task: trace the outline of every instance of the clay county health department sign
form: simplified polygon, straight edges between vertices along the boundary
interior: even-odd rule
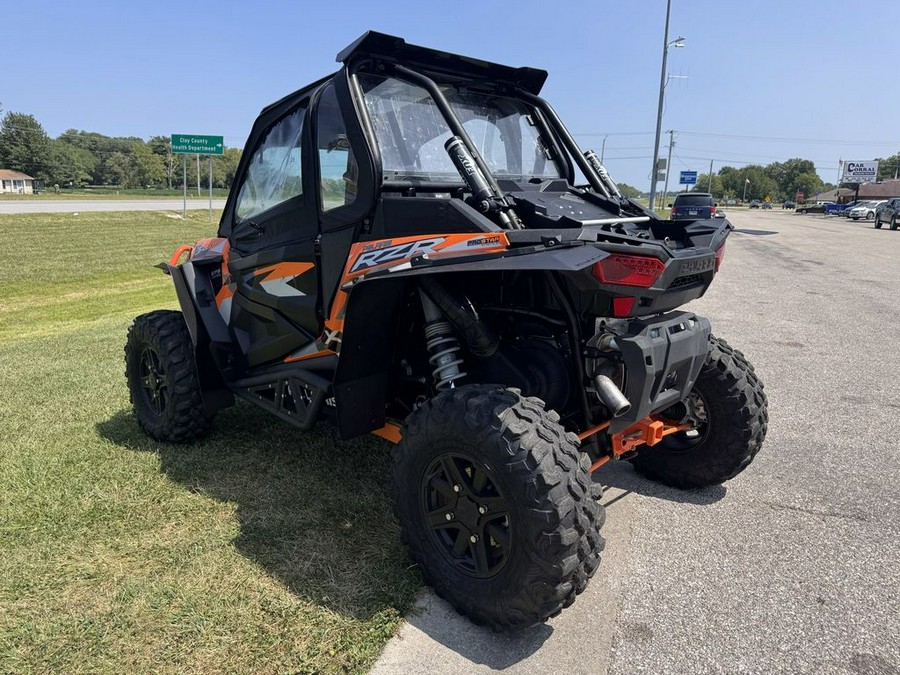
[[[843,171],[841,179],[841,183],[866,183],[875,182],[877,177],[879,161],[846,161],[843,165]]]
[[[224,150],[223,140],[223,136],[174,134],[171,136],[172,152],[176,154],[192,154],[215,155],[222,155]]]

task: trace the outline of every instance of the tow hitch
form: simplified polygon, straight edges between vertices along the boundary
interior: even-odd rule
[[[590,468],[591,472],[595,471],[611,459],[619,457],[641,445],[653,446],[662,441],[664,437],[676,433],[689,430],[694,426],[690,423],[674,424],[658,416],[651,415],[637,422],[621,432],[611,434],[612,454],[602,457],[592,464]],[[610,423],[608,421],[589,429],[578,435],[581,441],[608,428]]]

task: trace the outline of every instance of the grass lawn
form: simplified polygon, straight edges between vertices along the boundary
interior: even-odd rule
[[[123,372],[123,347],[126,329],[134,314],[175,305],[171,281],[152,265],[168,257],[176,245],[214,234],[203,213],[191,213],[185,222],[156,213],[0,215],[0,233],[7,243],[0,250],[0,583],[0,672],[203,672],[364,672],[372,663],[410,605],[421,581],[402,550],[390,508],[388,444],[374,437],[343,444],[327,423],[305,434],[246,404],[219,413],[212,436],[199,445],[183,447],[158,444],[142,435],[131,415]]]

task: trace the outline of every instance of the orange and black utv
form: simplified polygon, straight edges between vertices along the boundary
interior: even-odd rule
[[[732,478],[751,462],[767,434],[767,403],[762,383],[744,356],[710,333],[709,320],[676,308],[703,295],[719,269],[731,226],[725,219],[664,220],[622,195],[594,152],[582,152],[551,106],[539,96],[547,72],[530,68],[514,68],[412,45],[371,31],[338,54],[341,69],[265,108],[252,128],[216,237],[179,249],[163,267],[173,280],[182,312],[156,311],[135,319],[126,346],[127,377],[137,420],[150,437],[169,442],[189,442],[209,431],[215,412],[242,397],[303,430],[329,417],[345,439],[373,432],[393,443],[396,512],[404,541],[428,584],[476,622],[513,630],[543,621],[573,602],[599,565],[604,514],[591,472],[609,460],[626,459],[649,478],[682,488],[709,486]]]

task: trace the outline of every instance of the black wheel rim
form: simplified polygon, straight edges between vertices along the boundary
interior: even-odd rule
[[[689,452],[701,446],[709,436],[711,429],[711,418],[709,406],[699,391],[693,390],[686,403],[688,412],[682,419],[678,420],[678,424],[690,422],[695,426],[691,429],[683,432],[679,432],[666,437],[662,441],[662,446],[668,452]]]
[[[509,559],[513,535],[507,503],[496,482],[489,467],[469,456],[459,453],[443,453],[431,462],[424,474],[421,487],[421,505],[425,526],[433,543],[454,567],[468,576],[478,578],[489,578],[499,573]]]
[[[149,346],[142,351],[139,362],[141,387],[148,407],[155,415],[162,415],[166,408],[168,395],[166,377],[158,353]]]

